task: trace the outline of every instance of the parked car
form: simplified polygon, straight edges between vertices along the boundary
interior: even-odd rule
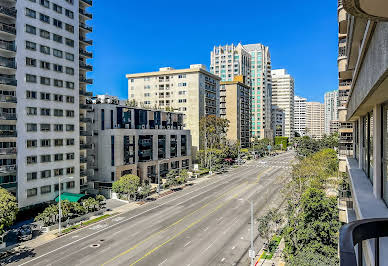
[[[17,235],[20,241],[24,241],[31,240],[33,235],[32,227],[29,225],[24,225],[17,229]]]

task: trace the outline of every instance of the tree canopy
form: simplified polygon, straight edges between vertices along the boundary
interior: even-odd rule
[[[18,211],[18,207],[17,202],[15,197],[5,189],[4,189],[0,187],[0,236],[4,234],[5,230],[12,225],[16,218],[16,215]]]
[[[118,180],[114,182],[112,186],[112,190],[117,193],[126,195],[128,200],[132,197],[131,196],[135,197],[136,193],[137,192],[140,185],[140,178],[135,175],[130,174],[122,176],[119,180]]]

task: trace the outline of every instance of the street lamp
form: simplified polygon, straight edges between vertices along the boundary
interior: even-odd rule
[[[59,197],[58,201],[59,215],[59,234],[61,234],[61,221],[62,217],[61,202],[61,179],[60,175],[58,179],[59,181]],[[74,177],[65,177],[64,180],[69,180],[74,179]]]

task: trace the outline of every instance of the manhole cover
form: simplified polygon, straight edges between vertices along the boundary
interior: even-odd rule
[[[90,246],[90,247],[95,248],[101,247],[100,246],[100,244],[93,244],[91,245]]]
[[[105,239],[101,239],[100,242],[103,242],[104,240]]]

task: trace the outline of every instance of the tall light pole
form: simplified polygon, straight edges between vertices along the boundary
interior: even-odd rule
[[[61,222],[62,218],[61,201],[61,179],[60,175],[58,179],[59,181],[59,198],[58,202],[59,214],[59,234],[61,234]],[[70,180],[74,178],[75,177],[66,177],[63,179],[68,179]]]

